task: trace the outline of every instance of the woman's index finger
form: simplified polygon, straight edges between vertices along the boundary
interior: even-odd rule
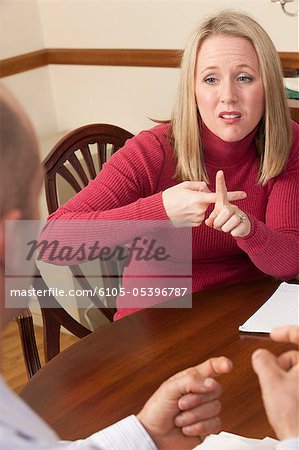
[[[225,204],[229,203],[227,195],[227,190],[225,181],[224,174],[222,170],[221,170],[217,172],[216,177],[216,190],[217,202],[219,202],[223,204]]]

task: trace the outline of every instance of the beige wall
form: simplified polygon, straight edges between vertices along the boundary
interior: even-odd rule
[[[42,24],[40,16],[39,4],[37,0],[2,0],[0,3],[0,60],[44,48],[45,44],[43,35]],[[1,80],[6,86],[12,90],[30,116],[32,121],[40,136],[51,134],[57,130],[58,126],[57,118],[53,98],[53,87],[51,83],[49,69],[45,67],[5,78]]]
[[[272,3],[268,0],[226,0],[160,1],[156,0],[118,1],[63,1],[57,2],[41,0],[40,5],[41,17],[46,47],[127,48],[183,48],[189,34],[203,17],[222,8],[237,8],[248,12],[258,19],[270,34],[279,51],[298,51],[298,19],[285,16],[278,5]],[[96,67],[51,66],[50,71],[52,83],[55,88],[55,103],[60,129],[71,129],[84,123],[99,122],[108,122],[117,124],[135,133],[142,129],[151,127],[152,123],[147,117],[162,118],[169,118],[178,80],[178,69]]]
[[[0,43],[0,59],[2,59],[18,55],[24,53],[40,49],[44,47],[44,43],[43,32],[41,22],[39,4],[37,0],[2,0],[0,3],[0,32],[1,36]]]
[[[34,70],[7,77],[0,80],[4,84],[12,91],[29,115],[37,132],[40,137],[47,136],[55,132],[59,127],[57,119],[57,112],[54,103],[54,87],[52,84],[50,77],[50,72],[48,67],[43,67]]]
[[[0,13],[4,26],[1,41],[0,57],[7,57],[45,47],[128,48],[183,48],[187,37],[202,17],[221,8],[236,8],[250,13],[267,29],[279,51],[298,51],[298,19],[285,16],[278,5],[267,0],[134,0],[110,0],[106,1],[96,0],[25,0],[21,1],[9,0],[0,2]],[[109,67],[51,66],[6,78],[4,82],[15,92],[32,118],[40,136],[44,137],[63,130],[69,130],[86,123],[97,122],[109,122],[122,126],[134,133],[153,125],[147,117],[162,118],[169,117],[178,79],[178,69]],[[296,10],[297,1],[289,5],[289,9]]]
[[[283,14],[279,5],[273,3],[269,0],[80,0],[58,0],[39,0],[41,17],[45,43],[47,47],[63,47],[136,48],[182,48],[189,34],[192,30],[204,16],[221,9],[232,8],[247,12],[254,16],[269,33],[279,51],[298,51],[298,18],[291,18]],[[298,0],[288,6],[289,10],[295,10],[298,5]]]

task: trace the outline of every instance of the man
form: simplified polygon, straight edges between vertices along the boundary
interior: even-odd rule
[[[299,450],[299,352],[294,350],[284,353],[277,357],[268,351],[263,349],[258,349],[252,356],[252,362],[254,370],[258,376],[261,387],[263,400],[267,415],[270,423],[275,431],[278,438],[282,440],[277,446],[277,450]],[[299,327],[295,326],[275,328],[271,333],[271,336],[275,341],[288,342],[299,345]]]
[[[202,364],[177,374],[162,384],[145,405],[137,417],[131,416],[99,432],[84,440],[73,442],[59,442],[58,436],[23,402],[9,390],[0,377],[0,448],[12,450],[25,449],[31,450],[80,449],[84,450],[101,449],[118,450],[136,449],[140,450],[167,449],[190,449],[200,442],[199,436],[203,437],[220,430],[220,420],[218,416],[221,406],[218,398],[221,392],[221,388],[214,378],[218,375],[230,372],[232,365],[231,361],[224,357],[210,359]],[[20,311],[5,307],[4,289],[5,265],[17,264],[17,254],[13,254],[13,262],[4,260],[5,250],[5,220],[38,219],[38,197],[42,181],[42,172],[39,159],[37,140],[29,120],[9,93],[0,86],[0,129],[1,133],[0,150],[1,183],[0,214],[0,329]],[[16,236],[10,235],[10,240],[14,240]]]

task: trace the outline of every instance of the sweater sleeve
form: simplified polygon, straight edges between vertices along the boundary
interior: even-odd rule
[[[284,172],[275,179],[272,183],[267,205],[265,223],[250,215],[249,218],[252,226],[250,234],[243,238],[236,238],[237,243],[240,248],[245,251],[253,262],[260,270],[269,275],[282,279],[291,279],[299,274],[299,161],[299,126],[297,129],[297,137],[294,141],[287,166]]]
[[[74,245],[83,242],[88,245],[101,237],[101,243],[107,245],[120,244],[120,230],[119,221],[130,222],[130,226],[121,228],[121,238],[122,242],[128,242],[136,232],[140,233],[140,225],[143,232],[152,231],[153,221],[168,221],[162,201],[162,194],[159,190],[159,183],[165,160],[165,148],[155,132],[149,131],[143,131],[137,136],[127,141],[124,147],[115,153],[104,165],[97,177],[89,183],[87,187],[62,206],[49,217],[41,236],[42,240],[52,241],[54,239],[58,241],[60,246]],[[143,221],[139,224],[139,229],[136,221]],[[47,261],[47,256],[43,259]]]

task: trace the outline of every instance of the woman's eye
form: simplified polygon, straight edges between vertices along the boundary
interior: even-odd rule
[[[208,77],[204,79],[205,83],[212,85],[216,83],[217,81],[218,80],[214,77]]]
[[[244,83],[248,83],[252,81],[254,79],[250,76],[246,75],[242,75],[238,77],[238,81],[240,81]]]

